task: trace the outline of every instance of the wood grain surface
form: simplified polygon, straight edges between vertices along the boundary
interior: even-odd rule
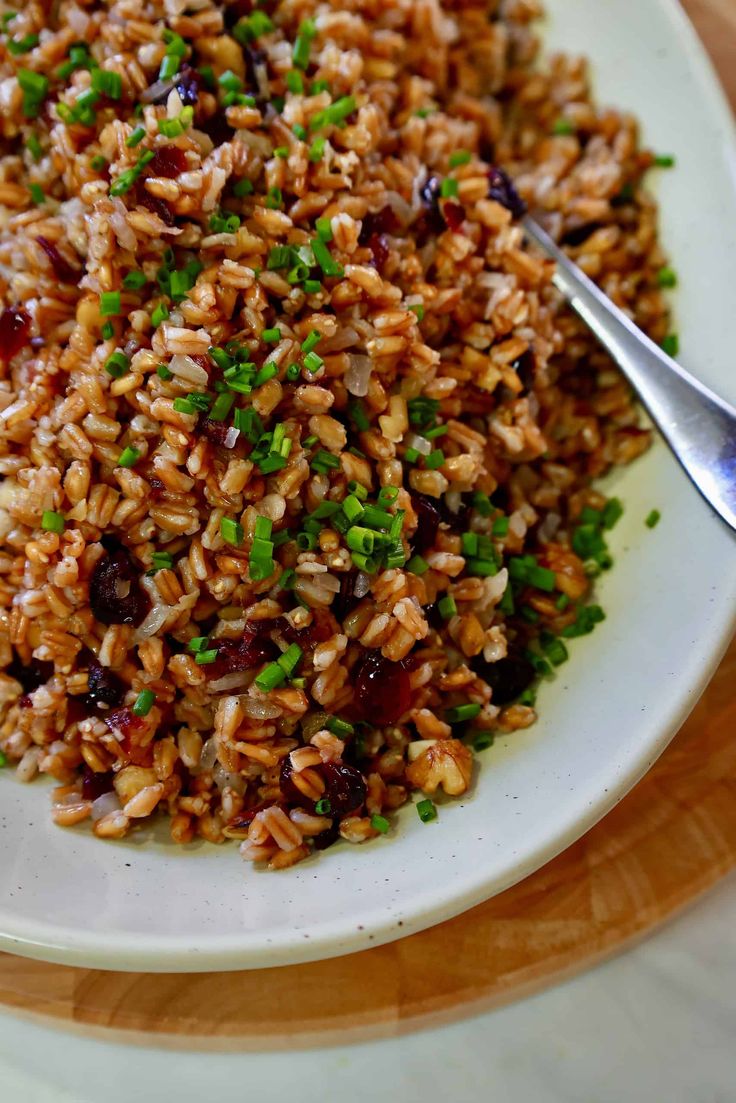
[[[0,953],[0,1004],[19,1014],[51,1020],[68,1028],[155,1045],[243,1050],[260,1050],[324,1045],[397,1034],[505,1003],[577,972],[640,938],[692,901],[736,865],[736,696],[736,647],[734,643],[695,712],[654,768],[600,824],[555,860],[517,886],[452,921],[387,946],[333,960],[294,967],[224,974],[158,975],[112,973],[55,966]],[[736,104],[736,0],[689,0],[685,5],[717,62],[732,100]]]

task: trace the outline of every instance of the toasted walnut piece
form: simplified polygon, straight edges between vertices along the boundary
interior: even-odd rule
[[[434,794],[439,786],[448,796],[459,796],[468,789],[472,772],[473,758],[468,748],[457,739],[449,739],[436,742],[425,750],[406,770],[406,777],[414,787],[422,789],[425,793]]]

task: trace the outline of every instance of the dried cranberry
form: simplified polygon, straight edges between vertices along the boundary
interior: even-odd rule
[[[505,705],[513,701],[530,686],[536,676],[534,668],[529,660],[517,651],[510,651],[506,657],[495,662],[488,663],[481,659],[476,659],[471,664],[474,670],[492,689],[492,704]]]
[[[219,446],[224,446],[227,435],[230,427],[226,422],[213,420],[207,417],[203,417],[199,423],[199,431],[212,443]]]
[[[198,123],[198,128],[208,135],[216,147],[232,140],[233,134],[233,129],[227,121],[225,110],[217,109],[211,117]]]
[[[137,185],[136,198],[138,203],[160,218],[163,223],[168,226],[173,226],[175,222],[175,217],[167,201],[153,195],[147,190],[142,182]]]
[[[93,771],[86,765],[84,771],[82,778],[82,795],[83,799],[93,801],[105,794],[112,791],[114,787],[113,784],[114,775],[112,771],[98,773]]]
[[[88,688],[87,699],[93,703],[101,703],[111,706],[120,704],[124,694],[124,687],[120,679],[110,670],[102,666],[96,658],[90,658],[88,672]]]
[[[275,620],[248,623],[240,640],[223,639],[216,641],[217,651],[217,659],[212,664],[207,664],[202,668],[209,679],[218,678],[228,674],[252,669],[277,658],[280,653],[278,648],[268,634],[275,626]]]
[[[20,307],[9,307],[4,310],[0,316],[0,359],[7,363],[24,347],[29,344],[30,326],[30,318],[26,311]]]
[[[424,616],[428,624],[434,629],[439,631],[443,628],[445,621],[440,611],[438,602],[435,602],[423,607]]]
[[[572,228],[565,232],[561,238],[561,244],[570,247],[579,247],[596,231],[601,228],[602,223],[596,222],[589,222],[582,225]]]
[[[200,74],[188,64],[184,64],[180,70],[176,80],[175,86],[181,101],[184,106],[194,106],[198,104],[199,92],[202,79]]]
[[[61,254],[55,244],[39,234],[36,240],[48,257],[54,272],[58,279],[63,283],[75,284],[79,281],[80,275],[80,270],[69,264]]]
[[[24,709],[33,708],[33,702],[31,694],[25,693],[19,698],[18,703],[20,708]]]
[[[249,46],[244,46],[243,51],[246,74],[246,82],[249,87],[254,88],[259,92],[265,93],[261,86],[264,76],[267,80],[267,56],[265,52],[257,47]]]
[[[408,672],[402,663],[392,661],[383,657],[378,653],[369,653],[359,666],[355,682],[355,698],[363,719],[377,726],[384,726],[395,722],[411,707],[411,689]]]
[[[148,167],[149,175],[170,178],[175,178],[187,170],[188,164],[185,152],[177,146],[165,145],[158,148]]]
[[[14,656],[13,660],[6,669],[6,674],[19,682],[27,695],[31,693],[44,684],[53,676],[54,670],[53,663],[39,660],[32,658],[26,663],[22,662],[19,657]]]
[[[340,591],[335,595],[331,607],[334,616],[340,623],[352,611],[361,599],[355,595],[355,586],[357,578],[357,571],[351,571],[340,575]]]
[[[445,202],[442,211],[445,221],[452,232],[460,232],[463,222],[465,218],[465,209],[459,204],[451,202]]]
[[[420,190],[420,197],[423,208],[423,222],[427,229],[440,233],[446,228],[439,208],[440,190],[440,179],[435,176],[430,176]]]
[[[282,795],[287,802],[300,804],[304,804],[306,799],[304,795],[297,787],[292,780],[293,770],[289,753],[282,760],[281,764],[279,782]]]
[[[324,797],[330,800],[330,815],[340,818],[358,810],[366,799],[367,787],[364,777],[355,767],[342,763],[325,763],[321,771],[326,785]]]
[[[434,546],[442,517],[437,503],[429,497],[421,494],[415,494],[411,496],[412,505],[418,517],[417,528],[411,540],[415,553],[422,554]]]
[[[389,256],[389,247],[388,240],[385,234],[373,234],[368,240],[367,245],[371,251],[374,265],[379,270],[383,268]]]
[[[131,624],[137,626],[145,615],[149,606],[148,598],[140,586],[134,566],[126,550],[121,548],[102,557],[95,566],[90,579],[90,605],[97,620],[105,624]]]
[[[334,820],[332,825],[324,831],[313,837],[312,841],[314,846],[315,850],[321,851],[327,849],[337,841],[339,837],[339,824]]]
[[[527,349],[512,365],[513,370],[515,370],[518,377],[526,390],[530,389],[533,383],[536,364],[536,359],[532,349]]]
[[[493,167],[488,172],[489,182],[488,197],[499,203],[512,213],[515,218],[522,218],[526,212],[527,208],[525,203],[521,198],[509,176],[501,168]]]
[[[387,205],[376,213],[369,213],[364,217],[359,238],[360,244],[367,244],[372,236],[376,235],[393,234],[400,228],[400,222],[392,207]]]
[[[296,628],[287,621],[280,622],[281,634],[290,643],[297,643],[303,650],[312,648],[318,644],[324,642],[334,634],[335,628],[332,616],[328,613],[317,610],[313,613],[312,623],[303,629]]]

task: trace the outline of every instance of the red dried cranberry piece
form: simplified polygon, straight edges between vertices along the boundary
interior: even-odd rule
[[[233,134],[233,129],[228,122],[224,110],[217,109],[211,117],[198,123],[198,128],[208,135],[216,147],[232,140]]]
[[[32,708],[33,702],[31,694],[25,693],[19,698],[18,703],[20,708],[25,709]]]
[[[146,721],[142,718],[136,717],[128,707],[124,707],[105,714],[101,717],[110,730],[120,739],[120,747],[129,761],[139,765],[147,765],[152,762],[153,748],[151,743],[144,747],[140,746],[140,738],[146,727]]]
[[[230,427],[226,422],[213,420],[207,417],[203,417],[199,423],[199,431],[212,443],[218,446],[224,446],[226,437]]]
[[[165,145],[158,148],[148,167],[149,175],[170,178],[174,178],[186,171],[188,164],[185,152],[177,146]]]
[[[340,623],[352,611],[361,599],[355,596],[355,586],[357,578],[357,571],[351,571],[340,575],[340,591],[335,595],[331,607],[334,616]]]
[[[137,626],[143,619],[150,605],[148,598],[140,586],[134,566],[127,552],[122,548],[102,557],[95,566],[90,579],[90,605],[97,620],[105,624],[131,624]]]
[[[296,643],[304,650],[312,648],[328,639],[334,634],[335,628],[332,617],[317,609],[313,614],[312,623],[303,629],[296,628],[287,621],[278,622],[282,635],[290,643]]]
[[[137,202],[144,207],[159,217],[164,224],[168,226],[173,226],[175,221],[174,215],[167,201],[152,195],[145,187],[142,183],[139,183],[136,194]]]
[[[219,678],[227,674],[251,669],[278,658],[279,650],[268,634],[276,625],[274,619],[247,624],[243,636],[240,640],[225,639],[216,641],[218,656],[214,662],[203,667],[209,679]]]
[[[577,247],[581,245],[596,231],[601,228],[603,224],[599,222],[588,222],[584,224],[570,229],[561,237],[560,241],[562,245],[573,247]]]
[[[63,283],[68,283],[75,284],[79,281],[80,275],[80,270],[69,264],[61,254],[55,244],[44,237],[39,235],[36,240],[48,257],[54,272],[58,279]]]
[[[526,212],[527,208],[510,178],[502,169],[493,166],[488,172],[489,182],[488,196],[509,210],[515,218],[522,218]]]
[[[532,349],[527,349],[512,365],[524,387],[527,391],[532,386],[536,365],[536,359]]]
[[[400,222],[392,207],[387,205],[376,213],[368,213],[362,221],[359,239],[360,244],[367,244],[374,235],[393,234],[400,228]]]
[[[476,659],[471,662],[472,669],[492,688],[492,705],[504,705],[513,701],[531,685],[537,675],[530,661],[518,651],[511,651],[506,657],[490,664],[481,659]]]
[[[281,765],[279,783],[282,795],[287,802],[294,803],[302,805],[308,802],[302,792],[297,788],[292,779],[293,769],[290,759],[290,755],[288,753],[282,760]]]
[[[452,232],[459,232],[465,217],[465,209],[461,205],[451,202],[445,202],[443,206],[443,216],[448,226]]]
[[[395,722],[411,707],[411,689],[408,671],[403,664],[386,659],[378,653],[369,653],[359,666],[355,682],[355,698],[363,719],[376,726],[384,726]]]
[[[439,178],[435,176],[430,176],[420,190],[420,197],[424,211],[423,222],[427,229],[439,233],[443,231],[445,227],[439,207],[440,191],[441,186]]]
[[[336,820],[332,825],[324,831],[313,837],[312,842],[316,851],[322,851],[333,845],[339,839],[339,826]]]
[[[112,771],[100,773],[95,772],[85,765],[84,772],[82,778],[82,795],[83,799],[93,801],[105,794],[112,791],[114,787],[113,784],[114,775]]]
[[[326,763],[320,768],[326,785],[324,796],[330,801],[331,809],[329,815],[336,817],[342,817],[358,810],[365,801],[367,793],[367,784],[362,774],[355,767],[342,763]]]
[[[54,663],[38,660],[33,658],[27,663],[22,662],[18,656],[14,656],[13,660],[6,669],[7,675],[20,682],[26,694],[30,694],[50,679],[54,672]]]
[[[442,516],[437,503],[430,497],[419,494],[415,494],[411,496],[412,505],[418,517],[418,526],[411,540],[415,553],[422,554],[434,546]]]
[[[7,307],[0,316],[0,359],[7,363],[24,347],[29,344],[30,326],[30,318],[26,311],[20,307]]]
[[[388,240],[385,234],[373,234],[368,240],[367,244],[372,254],[373,263],[378,270],[382,269],[389,257],[389,245]]]
[[[92,704],[101,703],[111,706],[119,705],[124,695],[124,687],[120,679],[110,670],[102,666],[96,658],[90,658],[88,672],[88,689],[87,698]]]
[[[184,64],[180,70],[176,80],[175,87],[184,106],[197,106],[202,78],[198,71],[194,69],[188,64]]]

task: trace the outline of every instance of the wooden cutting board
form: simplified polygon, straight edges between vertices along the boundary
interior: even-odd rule
[[[403,1033],[508,1002],[582,970],[642,937],[692,901],[736,865],[736,696],[736,647],[734,643],[694,713],[654,768],[602,822],[555,860],[517,886],[452,921],[387,946],[333,960],[294,967],[222,974],[158,975],[112,973],[55,966],[0,953],[0,1007],[84,1032],[171,1047],[259,1050],[324,1045]],[[736,0],[688,0],[685,5],[714,56],[732,100],[736,104]]]

